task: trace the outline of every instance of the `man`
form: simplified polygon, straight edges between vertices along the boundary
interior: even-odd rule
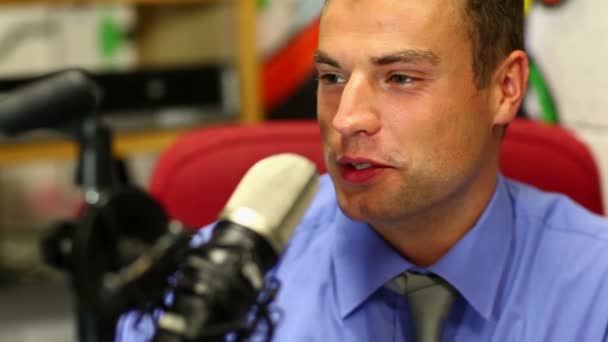
[[[605,341],[608,319],[608,223],[563,197],[544,193],[504,178],[498,171],[500,143],[507,125],[515,116],[526,89],[529,62],[523,50],[523,0],[328,0],[322,13],[318,52],[314,58],[319,73],[318,112],[329,176],[322,179],[320,190],[297,230],[274,273],[283,284],[275,304],[283,313],[276,327],[275,341],[518,341]],[[430,279],[442,289],[420,305],[404,289],[421,279]],[[440,318],[435,325],[421,315],[438,298],[445,298],[444,313],[430,313]],[[125,320],[119,337],[134,337],[132,324]]]

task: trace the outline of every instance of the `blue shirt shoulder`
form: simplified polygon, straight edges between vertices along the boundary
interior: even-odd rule
[[[411,326],[406,300],[382,286],[393,276],[410,269],[432,272],[447,280],[461,293],[444,328],[444,339],[452,341],[605,341],[608,322],[608,261],[608,220],[591,213],[563,195],[542,192],[532,187],[500,177],[494,196],[476,225],[441,261],[426,269],[420,269],[396,253],[367,224],[350,220],[340,212],[330,178],[324,179],[318,196],[294,236],[276,273],[283,285],[276,304],[283,313],[277,329],[276,341],[411,341]]]
[[[331,179],[326,175],[321,178],[319,191],[294,233],[280,262],[271,273],[282,283],[274,306],[277,313],[275,341],[412,341],[411,324],[406,299],[384,287],[385,283],[400,273],[411,269],[434,273],[444,278],[460,293],[444,326],[443,339],[457,342],[496,341],[538,342],[547,341],[607,341],[608,313],[608,235],[608,220],[587,211],[563,195],[546,193],[500,176],[494,195],[478,222],[439,262],[425,269],[417,267],[397,253],[365,223],[351,220],[340,211]],[[153,318],[149,317],[137,326],[133,326],[133,316],[125,315],[119,328],[119,341],[149,341],[153,333]],[[211,229],[203,229],[194,241],[201,244],[210,236]]]

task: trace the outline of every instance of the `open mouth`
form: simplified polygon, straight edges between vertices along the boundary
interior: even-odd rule
[[[373,162],[369,160],[363,160],[363,158],[342,158],[337,161],[340,166],[340,174],[343,180],[344,180],[348,183],[361,185],[365,184],[382,175],[384,170],[388,169],[388,166]]]
[[[347,166],[352,168],[356,170],[363,170],[368,169],[374,166],[370,163],[357,164],[349,163],[348,162]]]

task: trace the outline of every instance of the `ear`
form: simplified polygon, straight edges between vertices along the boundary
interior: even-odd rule
[[[494,106],[494,125],[504,125],[509,123],[515,118],[516,114],[526,92],[528,80],[529,68],[529,62],[527,54],[524,51],[516,50],[506,57],[496,70],[492,82],[492,98]]]

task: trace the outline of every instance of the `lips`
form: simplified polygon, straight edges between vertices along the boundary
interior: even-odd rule
[[[380,177],[390,166],[387,165],[380,162],[365,158],[355,157],[347,157],[345,156],[338,159],[337,163],[339,167],[340,174],[345,182],[360,185],[372,182],[374,180]]]

